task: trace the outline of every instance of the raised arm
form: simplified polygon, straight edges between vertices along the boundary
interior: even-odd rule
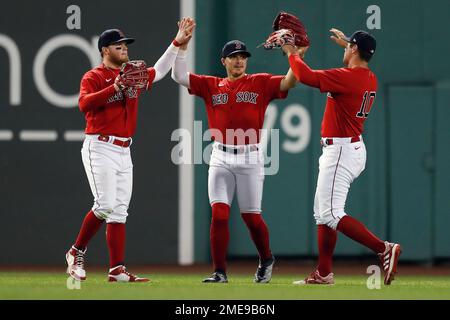
[[[181,45],[173,67],[171,76],[174,81],[183,86],[190,89],[189,73],[187,70],[187,65],[186,61],[187,51],[188,44],[192,36],[192,33],[195,27],[195,22],[192,18],[188,18],[187,24],[191,27],[187,30],[190,30],[190,36],[187,41],[187,42]]]
[[[174,64],[176,58],[179,51],[179,47],[185,44],[189,41],[192,36],[192,30],[193,26],[189,22],[189,18],[183,18],[178,24],[179,28],[178,32],[174,40],[167,49],[164,53],[154,65],[155,73],[155,78],[153,82],[156,82],[162,79],[167,74]]]
[[[294,87],[295,87],[297,80],[291,68],[290,67],[287,73],[280,83],[280,91],[286,91]]]
[[[295,76],[298,81],[309,86],[315,87],[319,88],[319,80],[316,71],[311,69],[303,60],[304,55],[309,47],[302,47],[297,49],[297,48],[291,45],[284,45],[282,48],[285,53],[287,54],[289,61],[290,66]]]

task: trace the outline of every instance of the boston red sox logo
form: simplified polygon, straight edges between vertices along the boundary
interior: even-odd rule
[[[235,44],[235,48],[236,50],[240,50],[242,48],[241,43],[236,41]]]

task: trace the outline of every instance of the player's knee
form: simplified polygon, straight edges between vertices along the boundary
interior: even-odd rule
[[[218,202],[212,204],[212,217],[213,219],[228,220],[229,218],[230,206],[227,204]]]
[[[95,209],[93,209],[93,211],[95,216],[100,219],[104,220],[108,219],[111,214],[113,213],[113,209],[112,208],[104,207],[99,207]]]
[[[126,211],[122,212],[123,211],[113,211],[108,217],[106,220],[107,223],[126,223],[127,218],[128,214]]]
[[[108,223],[118,223],[125,224],[127,219],[126,217],[122,216],[120,217],[110,217],[105,220],[107,224]]]
[[[243,205],[245,206],[240,206],[240,212],[243,213],[259,214],[261,213],[261,209],[260,206],[254,205]]]
[[[341,210],[337,211],[333,211],[333,213],[330,209],[329,211],[314,215],[316,222],[317,225],[326,225],[331,228],[335,230],[337,229],[337,226],[341,218],[346,215],[344,211]]]

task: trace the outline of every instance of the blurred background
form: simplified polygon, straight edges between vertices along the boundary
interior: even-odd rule
[[[299,16],[307,28],[312,43],[305,59],[313,69],[341,67],[343,50],[329,40],[329,29],[335,27],[348,35],[359,29],[370,31],[377,38],[378,46],[370,65],[380,81],[377,96],[366,125],[364,137],[368,151],[367,169],[351,186],[346,211],[364,223],[381,238],[401,243],[403,248],[402,261],[420,264],[436,264],[450,261],[450,128],[450,64],[447,59],[450,52],[449,31],[445,24],[450,18],[450,2],[446,0],[411,1],[403,0],[354,1],[350,0],[234,0],[100,1],[42,1],[38,3],[17,0],[3,4],[4,17],[0,21],[0,194],[1,200],[0,265],[64,265],[64,254],[75,239],[85,213],[90,209],[93,200],[81,160],[84,119],[76,104],[81,76],[98,63],[97,37],[105,29],[118,28],[137,40],[130,48],[130,57],[154,64],[170,43],[177,31],[177,22],[180,16],[193,15],[197,22],[197,30],[190,47],[190,70],[197,73],[226,76],[220,61],[221,48],[229,39],[243,40],[251,52],[248,73],[265,72],[284,75],[288,69],[287,59],[278,51],[267,51],[255,48],[270,34],[273,19],[281,9]],[[127,225],[127,262],[134,264],[188,264],[209,262],[209,233],[210,211],[207,193],[207,164],[177,166],[171,161],[171,152],[178,142],[171,139],[172,133],[180,127],[192,128],[193,120],[202,121],[204,131],[208,125],[202,100],[187,95],[168,75],[142,97],[139,106],[138,127],[132,148],[134,167],[134,186]],[[298,84],[285,100],[274,100],[266,114],[266,127],[279,129],[279,159],[271,163],[277,167],[276,174],[266,175],[263,199],[263,213],[270,230],[273,253],[281,259],[313,259],[317,253],[312,209],[318,169],[320,128],[326,95]],[[256,252],[236,206],[233,205],[229,253],[231,259],[255,259]],[[341,236],[336,249],[336,259],[349,260],[372,256],[372,252]],[[107,265],[107,251],[103,231],[93,239],[88,250],[88,264]],[[201,136],[192,138],[201,145]],[[73,18],[78,11],[80,19]]]

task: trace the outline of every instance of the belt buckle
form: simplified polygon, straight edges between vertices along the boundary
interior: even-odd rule
[[[329,138],[321,138],[320,141],[320,143],[322,147],[326,147],[332,145],[333,145],[333,139]]]
[[[99,135],[98,138],[99,141],[108,142],[109,142],[109,136]]]

